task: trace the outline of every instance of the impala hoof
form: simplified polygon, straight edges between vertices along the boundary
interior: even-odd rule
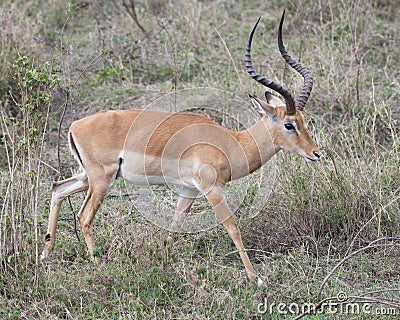
[[[96,256],[92,256],[92,260],[91,258],[92,262],[93,262],[98,266],[100,265],[101,261],[100,257]]]
[[[166,240],[166,243],[170,246],[172,246],[174,243],[174,239],[172,235],[170,234],[169,234]]]
[[[49,253],[47,251],[43,251],[40,256],[40,261],[43,262],[47,260],[49,256]]]

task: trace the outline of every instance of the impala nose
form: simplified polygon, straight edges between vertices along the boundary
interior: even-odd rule
[[[313,151],[313,153],[318,160],[320,159],[320,157],[319,153],[318,153],[315,151]]]

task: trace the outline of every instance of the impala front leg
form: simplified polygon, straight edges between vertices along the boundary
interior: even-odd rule
[[[178,232],[180,229],[191,207],[199,192],[197,189],[183,187],[179,197],[177,205],[170,228],[171,231],[168,236],[167,241],[172,245],[173,239],[172,232]]]
[[[214,186],[206,195],[208,200],[217,216],[226,229],[228,233],[233,241],[238,251],[242,261],[245,267],[249,279],[253,281],[257,279],[256,273],[252,265],[242,242],[240,231],[231,213],[227,204],[221,187]],[[260,279],[258,282],[260,283]]]

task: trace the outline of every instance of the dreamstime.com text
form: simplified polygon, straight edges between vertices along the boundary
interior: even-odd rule
[[[291,315],[308,314],[312,315],[321,314],[344,315],[378,315],[387,316],[400,315],[400,309],[390,306],[382,306],[365,301],[351,301],[344,292],[340,292],[334,300],[324,302],[319,307],[314,303],[285,303],[281,302],[279,303],[269,302],[267,298],[262,302],[257,305],[257,310],[259,314]]]

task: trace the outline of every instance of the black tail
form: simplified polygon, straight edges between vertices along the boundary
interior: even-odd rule
[[[69,132],[69,142],[71,151],[74,156],[74,157],[79,164],[82,169],[84,168],[82,160],[78,150],[75,143],[71,132]]]

